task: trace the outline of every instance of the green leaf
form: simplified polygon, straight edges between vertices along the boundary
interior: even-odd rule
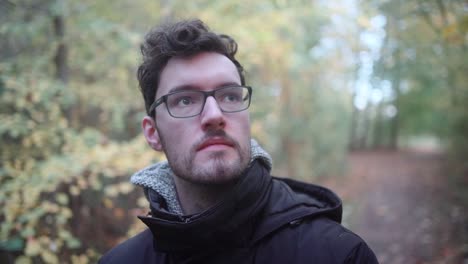
[[[4,241],[0,241],[0,248],[1,248],[7,251],[21,251],[24,247],[25,244],[24,239],[23,239],[19,237],[12,237],[11,239]]]

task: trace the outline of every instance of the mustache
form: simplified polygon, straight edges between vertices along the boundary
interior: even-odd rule
[[[233,145],[236,149],[240,149],[240,146],[238,142],[230,136],[223,130],[210,130],[205,133],[205,134],[201,139],[197,140],[192,149],[194,152],[197,149],[206,141],[216,137],[225,141],[229,144]]]

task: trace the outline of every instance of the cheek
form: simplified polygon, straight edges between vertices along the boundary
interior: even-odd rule
[[[250,122],[249,115],[247,114],[244,115],[239,118],[239,119],[235,121],[237,123],[237,127],[238,131],[237,130],[238,135],[236,135],[240,138],[246,138],[250,139]]]
[[[242,123],[243,129],[244,130],[249,134],[250,134],[250,116],[247,112],[243,118],[242,121],[243,119]]]
[[[191,142],[195,137],[195,132],[190,129],[194,126],[184,123],[180,123],[166,122],[164,127],[161,131],[163,132],[163,139],[165,142],[167,149],[183,149],[191,146]]]
[[[165,135],[165,139],[167,142],[167,143],[171,145],[171,146],[180,144],[183,139],[184,139],[183,130],[179,128],[176,127],[171,129],[170,128],[166,129],[164,135]]]

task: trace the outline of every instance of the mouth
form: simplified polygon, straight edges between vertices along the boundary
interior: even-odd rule
[[[220,138],[214,137],[216,138],[211,138],[202,142],[197,148],[196,150],[199,151],[209,148],[216,147],[234,147],[234,144],[230,141],[224,138]]]

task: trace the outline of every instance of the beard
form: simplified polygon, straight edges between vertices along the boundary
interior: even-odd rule
[[[177,150],[169,149],[163,137],[161,137],[161,141],[170,166],[176,176],[192,183],[206,185],[219,185],[232,183],[239,179],[249,164],[251,155],[250,144],[250,139],[243,147],[236,141],[221,130],[216,131],[208,131],[202,139],[198,140],[186,153],[177,153]],[[235,151],[235,158],[229,158],[225,151],[216,151],[209,153],[208,162],[196,162],[197,148],[200,144],[211,137],[221,137],[231,143]]]

